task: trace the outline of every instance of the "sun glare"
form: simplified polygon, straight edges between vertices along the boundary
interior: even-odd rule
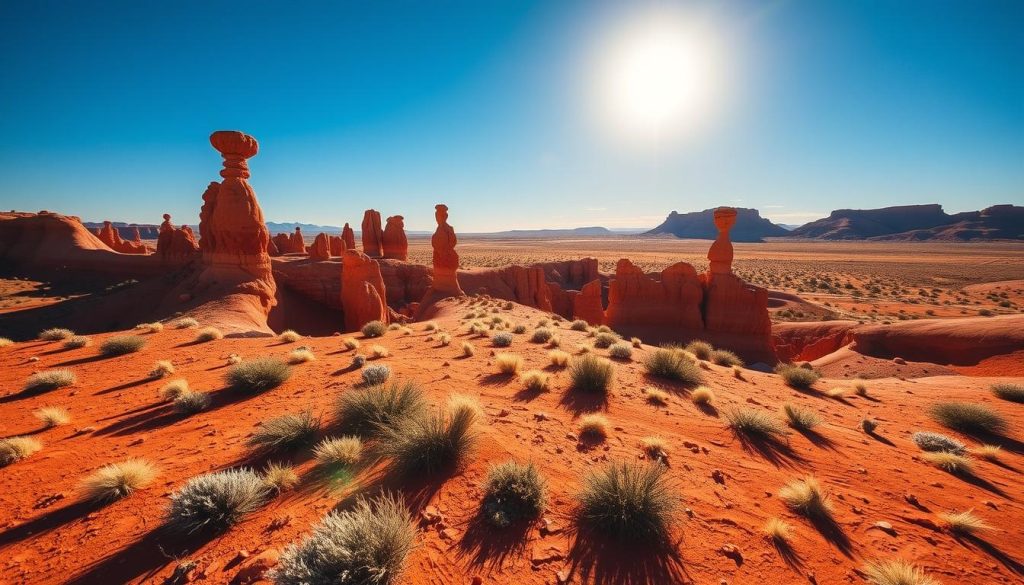
[[[628,21],[604,41],[597,61],[595,87],[600,119],[622,139],[649,144],[662,144],[694,130],[712,114],[714,102],[721,89],[721,58],[716,41],[706,28],[687,20],[686,15],[662,10],[645,14]]]

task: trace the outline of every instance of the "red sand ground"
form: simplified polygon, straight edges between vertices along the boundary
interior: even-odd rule
[[[294,458],[304,482],[219,537],[204,540],[165,536],[158,530],[169,494],[192,476],[243,464],[263,465],[249,455],[244,443],[260,420],[309,408],[330,422],[336,398],[359,383],[359,372],[346,369],[353,353],[344,350],[339,337],[308,338],[289,345],[272,338],[228,339],[193,345],[194,330],[167,330],[147,335],[148,345],[137,354],[98,360],[96,346],[110,335],[93,335],[94,347],[63,351],[58,343],[24,342],[0,350],[0,437],[32,433],[46,444],[37,455],[0,470],[0,583],[161,583],[186,559],[198,563],[189,578],[198,583],[230,583],[248,564],[239,551],[255,555],[296,541],[324,514],[351,493],[371,493],[379,485],[401,490],[416,513],[431,505],[445,517],[441,523],[423,524],[401,582],[415,585],[458,583],[555,583],[561,571],[575,583],[860,583],[857,571],[868,558],[899,558],[915,562],[945,584],[1019,583],[1024,575],[1024,481],[1024,406],[995,399],[987,389],[992,383],[1019,379],[951,376],[869,380],[867,397],[828,398],[823,391],[851,381],[822,379],[808,393],[789,389],[776,375],[747,371],[737,380],[730,369],[709,365],[704,377],[716,396],[716,409],[702,412],[689,401],[687,388],[645,377],[641,361],[651,348],[636,350],[632,361],[616,363],[616,379],[607,405],[596,404],[568,391],[568,373],[554,370],[551,392],[525,396],[516,380],[496,376],[489,340],[473,337],[477,355],[461,359],[460,344],[469,337],[461,319],[467,306],[447,300],[438,325],[453,334],[452,346],[440,347],[418,323],[410,335],[390,330],[381,340],[362,340],[364,354],[372,343],[386,346],[392,355],[384,359],[398,377],[420,381],[435,404],[456,392],[478,397],[485,411],[476,452],[462,472],[442,481],[402,485],[387,477],[358,477],[354,483],[318,481],[308,452]],[[595,550],[573,536],[571,513],[583,473],[608,459],[641,459],[640,439],[659,434],[670,444],[670,476],[686,507],[677,524],[679,563],[666,567],[643,566],[619,550]],[[909,435],[918,430],[943,430],[926,415],[927,406],[942,399],[984,403],[1006,416],[1012,426],[1008,436],[991,440],[1003,445],[1001,464],[975,459],[976,477],[955,477],[923,463]],[[532,528],[521,538],[503,539],[471,528],[487,466],[511,458],[534,461],[549,481],[551,533]],[[760,449],[745,445],[727,428],[722,412],[739,406],[777,413],[785,401],[816,410],[824,420],[819,435],[791,434],[785,447]],[[235,396],[222,382],[228,354],[284,356],[298,345],[309,345],[319,360],[299,366],[285,385],[257,396]],[[111,505],[81,504],[76,488],[81,478],[103,464],[143,456],[160,465],[161,474],[152,486]],[[839,531],[823,533],[785,508],[775,495],[784,482],[814,473],[833,494]],[[211,409],[186,418],[172,413],[156,396],[164,382],[145,379],[157,359],[170,359],[192,388],[214,392]],[[30,373],[69,366],[78,376],[77,385],[30,398],[16,395]],[[996,529],[977,538],[957,538],[936,525],[940,512],[971,509]],[[575,417],[594,407],[606,411],[614,429],[604,445],[584,445],[576,440]],[[783,556],[762,535],[762,525],[771,516],[783,517],[795,527],[792,556]],[[67,426],[42,431],[31,411],[47,404],[67,407],[74,420]],[[510,350],[523,356],[529,369],[547,367],[546,349],[517,334]],[[668,407],[649,406],[640,390],[655,385],[674,394]],[[532,327],[545,315],[518,305],[502,314]],[[561,324],[562,348],[572,351],[589,339]],[[859,422],[870,415],[881,422],[876,439],[859,430]],[[736,545],[741,557],[723,555],[725,545]],[[879,520],[892,524],[894,535],[875,527]]]

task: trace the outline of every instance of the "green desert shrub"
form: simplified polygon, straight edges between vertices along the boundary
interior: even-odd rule
[[[68,339],[74,336],[75,332],[69,329],[63,328],[49,328],[40,332],[38,338],[44,341],[60,341]]]
[[[627,462],[611,462],[585,476],[582,492],[578,496],[578,521],[589,529],[609,538],[630,543],[661,545],[668,543],[679,499],[668,484],[666,475],[667,467],[659,463],[643,464]]]
[[[101,354],[107,356],[119,356],[137,352],[145,346],[146,342],[144,337],[133,335],[120,335],[108,339],[101,344],[100,349]]]
[[[1024,385],[1019,384],[1002,383],[991,386],[991,389],[994,395],[1001,399],[1019,403],[1024,403]]]
[[[484,495],[481,505],[481,511],[483,518],[493,525],[499,527],[505,527],[518,522],[537,519],[543,513],[546,503],[546,482],[532,463],[522,464],[511,460],[490,467],[484,489]]]
[[[265,575],[276,585],[393,585],[399,581],[408,555],[413,546],[417,528],[401,497],[384,494],[372,500],[359,499],[351,510],[331,511],[300,544],[288,546],[283,552],[277,565]]]
[[[259,474],[249,469],[242,468],[215,472],[194,477],[172,495],[165,519],[166,526],[178,532],[191,533],[202,530],[223,530],[238,522],[248,514],[258,510],[271,496],[270,488]]]
[[[370,386],[383,384],[389,378],[391,371],[389,367],[385,364],[372,364],[374,365],[366,366],[362,371],[362,379],[364,384]]]
[[[957,440],[942,434],[931,432],[917,432],[912,435],[913,442],[922,450],[928,452],[946,452],[961,455],[966,454],[967,449],[965,444]]]
[[[698,359],[707,361],[711,359],[712,354],[714,350],[713,346],[705,341],[695,340],[686,345],[685,349],[692,354]]]
[[[320,420],[312,415],[311,411],[306,410],[301,412],[282,415],[262,422],[254,434],[249,438],[248,443],[251,447],[273,451],[280,451],[300,448],[311,444],[315,439],[320,429]]]
[[[32,394],[52,391],[64,387],[72,385],[77,381],[75,374],[70,369],[59,369],[40,372],[29,376],[22,388],[22,393]]]
[[[820,378],[820,374],[811,369],[789,365],[776,370],[783,379],[785,383],[791,387],[799,389],[808,389]]]
[[[512,344],[513,340],[513,334],[506,332],[501,332],[493,335],[491,339],[492,343],[495,347],[508,347]]]
[[[702,383],[703,377],[699,367],[683,352],[675,349],[665,348],[659,348],[649,354],[644,364],[646,370],[649,375],[670,380],[677,381],[690,385],[698,385]]]
[[[371,338],[379,337],[385,334],[387,330],[387,325],[380,321],[370,321],[361,328],[361,332],[364,337]]]
[[[729,367],[742,366],[744,362],[734,353],[727,350],[718,349],[713,351],[711,355],[711,361],[717,365]]]
[[[750,439],[759,440],[777,440],[782,438],[787,434],[784,425],[775,417],[763,411],[750,408],[738,408],[726,411],[725,415],[730,427],[737,434]]]
[[[957,402],[946,402],[933,405],[929,410],[930,416],[937,422],[948,428],[969,434],[978,433],[1000,434],[1006,431],[1009,425],[1003,416],[989,407],[981,404]]]
[[[292,368],[282,360],[272,357],[263,357],[245,361],[231,367],[226,374],[226,383],[233,389],[251,393],[259,393],[275,388],[288,380],[292,373]]]
[[[531,341],[534,343],[545,343],[549,341],[553,336],[553,332],[548,328],[544,327],[540,327],[535,329],[531,336]]]
[[[391,426],[383,427],[376,445],[377,454],[390,459],[396,470],[405,475],[420,473],[432,473],[457,467],[466,459],[476,440],[474,428],[478,415],[478,409],[466,406],[457,409],[443,410],[399,419]]]
[[[401,419],[421,414],[426,408],[423,391],[415,382],[393,380],[387,384],[347,390],[339,397],[336,408],[338,425],[344,432],[363,437],[370,437]]]
[[[585,354],[571,359],[569,367],[569,373],[573,389],[579,390],[584,392],[600,394],[607,394],[614,375],[612,363],[608,360],[592,354]]]

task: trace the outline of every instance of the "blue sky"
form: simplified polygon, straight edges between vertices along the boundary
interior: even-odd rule
[[[939,202],[950,212],[1024,201],[1024,2],[826,1],[681,3],[716,38],[716,64],[729,73],[712,112],[682,138],[635,149],[607,132],[593,113],[590,76],[604,40],[637,14],[679,3],[474,0],[462,2],[42,2],[6,4],[0,19],[0,209],[50,209],[100,219],[155,223],[168,211],[178,221],[196,222],[204,185],[219,178],[220,158],[207,141],[213,129],[241,129],[260,140],[261,153],[250,161],[253,185],[269,220],[356,225],[367,207],[405,216],[408,229],[431,229],[434,202],[449,204],[452,224],[462,231],[575,226],[643,227],[657,225],[670,210],[691,211],[726,204],[754,207],[780,223],[802,223],[841,208]]]

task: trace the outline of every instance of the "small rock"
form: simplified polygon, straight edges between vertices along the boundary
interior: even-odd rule
[[[711,474],[712,479],[717,483],[723,485],[725,484],[725,476],[723,472],[719,469],[714,469]]]
[[[232,581],[232,585],[244,585],[261,579],[264,573],[278,564],[280,553],[274,549],[267,549],[258,555],[249,559],[243,563],[240,569]]]
[[[889,523],[885,521],[878,521],[873,524],[873,527],[877,528],[895,537],[896,531],[893,526]]]
[[[545,413],[543,412],[539,412],[534,414],[534,416],[535,420],[540,421],[544,421],[549,420],[549,416]]]
[[[743,557],[741,552],[736,545],[729,543],[722,546],[719,550],[725,556],[732,559],[738,566],[743,564]]]

